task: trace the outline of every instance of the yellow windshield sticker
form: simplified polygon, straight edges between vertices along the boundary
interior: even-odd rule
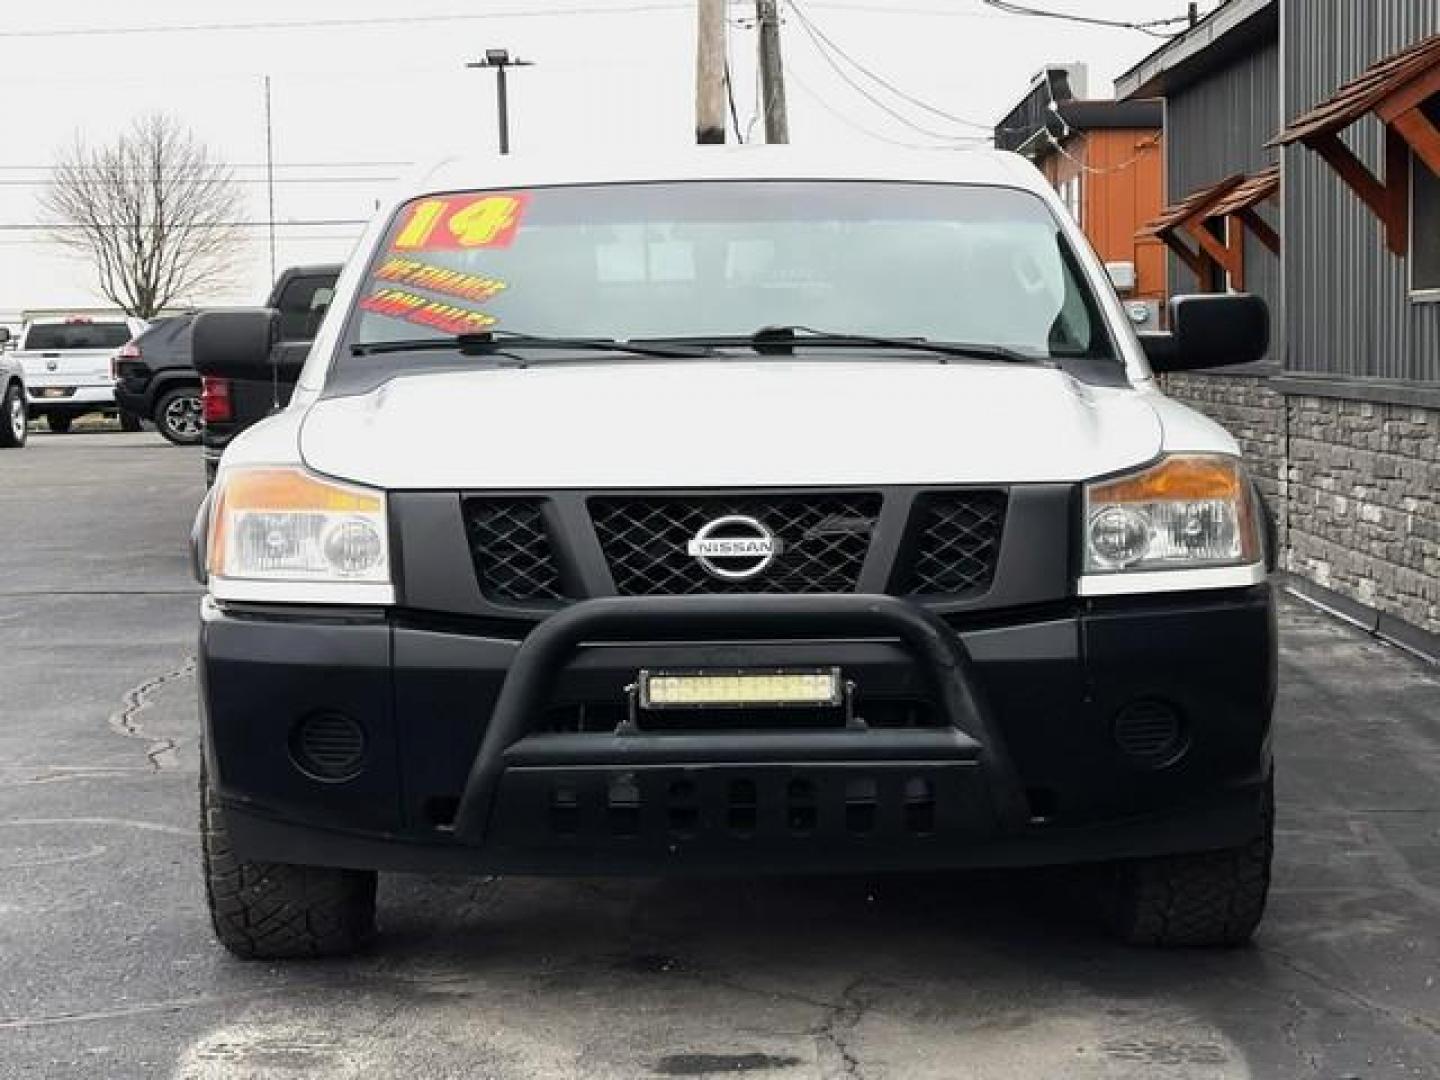
[[[398,256],[386,258],[375,273],[376,279],[425,290],[464,300],[483,302],[490,299],[507,287],[507,283],[497,279],[455,270]]]
[[[403,222],[392,243],[393,251],[434,251],[508,247],[516,234],[529,196],[521,193],[423,199],[411,205]]]
[[[497,321],[494,316],[482,311],[463,307],[444,301],[430,299],[403,289],[386,287],[378,289],[361,301],[360,306],[365,311],[451,334],[482,332],[495,325]]]

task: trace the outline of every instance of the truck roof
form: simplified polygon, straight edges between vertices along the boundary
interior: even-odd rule
[[[837,180],[959,183],[1006,186],[1041,193],[1049,190],[1040,172],[1017,154],[991,150],[887,150],[883,152],[810,148],[787,145],[692,146],[659,152],[628,153],[611,157],[585,154],[495,156],[445,159],[413,173],[396,192],[398,202],[424,194],[444,191],[600,183],[651,182],[698,180]]]
[[[70,325],[80,325],[100,323],[125,323],[133,325],[144,322],[144,320],[127,316],[122,311],[111,314],[60,316],[40,316],[25,320],[25,326]]]

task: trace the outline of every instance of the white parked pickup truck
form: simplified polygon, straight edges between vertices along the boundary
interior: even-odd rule
[[[113,354],[148,326],[144,319],[121,317],[95,320],[71,316],[34,319],[23,326],[15,353],[24,371],[30,416],[43,416],[52,432],[66,433],[76,418],[89,412],[117,412],[111,363]],[[127,430],[138,430],[138,420],[124,424]]]

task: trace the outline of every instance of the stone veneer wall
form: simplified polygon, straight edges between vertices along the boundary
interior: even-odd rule
[[[1286,482],[1283,396],[1270,388],[1266,376],[1175,374],[1161,377],[1165,394],[1195,408],[1218,422],[1235,437],[1263,495],[1275,513],[1280,530],[1282,548],[1286,541],[1287,516],[1285,512]]]
[[[1440,634],[1440,410],[1326,397],[1281,395],[1256,375],[1167,375],[1165,392],[1211,416],[1234,434],[1280,522],[1285,567],[1295,575],[1432,634]]]

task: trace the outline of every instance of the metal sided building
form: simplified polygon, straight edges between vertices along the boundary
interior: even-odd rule
[[[1204,410],[1236,434],[1280,520],[1286,567],[1296,590],[1409,647],[1440,658],[1440,4],[1433,0],[1231,0],[1145,59],[1116,83],[1119,98],[1165,98],[1167,208],[1140,231],[1167,244],[1171,294],[1228,289],[1258,293],[1270,302],[1273,317],[1272,352],[1263,365],[1166,377],[1168,392]]]

